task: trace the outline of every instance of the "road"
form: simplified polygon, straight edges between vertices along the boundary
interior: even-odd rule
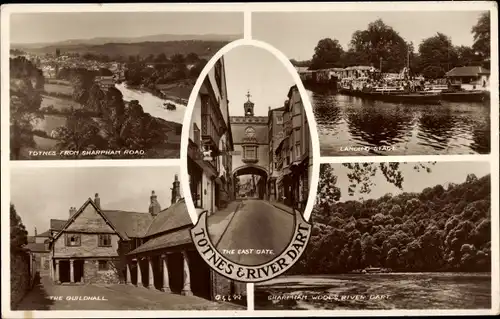
[[[294,217],[291,213],[281,209],[264,200],[250,199],[244,200],[227,227],[216,249],[229,259],[234,262],[245,265],[258,265],[271,260],[276,256],[280,254],[290,242],[293,233],[294,223]],[[257,250],[272,250],[272,253],[261,254]],[[253,248],[253,252],[248,251]]]
[[[51,282],[50,278],[46,277],[42,277],[39,284],[34,287],[17,306],[15,310],[234,310],[245,309],[240,306],[228,303],[214,302],[194,296],[187,296],[176,294],[171,294],[155,290],[123,284],[107,285],[95,285],[91,284],[83,285],[56,285]],[[78,295],[82,299],[92,297],[99,300],[77,300]]]

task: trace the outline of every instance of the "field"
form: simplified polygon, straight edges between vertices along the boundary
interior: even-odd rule
[[[391,274],[356,274],[313,276],[294,276],[280,277],[255,287],[255,310],[304,310],[323,309],[327,310],[388,309],[489,309],[491,305],[491,275],[487,273],[395,273]]]
[[[66,124],[66,117],[62,116],[52,115],[45,115],[43,120],[38,120],[34,126],[35,129],[41,130],[47,132],[48,136],[55,129]]]
[[[69,111],[72,105],[74,109],[78,109],[82,107],[80,104],[71,100],[67,99],[58,98],[50,96],[43,96],[43,98],[41,104],[41,108],[47,107],[51,105],[56,109],[60,111]]]
[[[45,83],[44,86],[45,91],[49,93],[56,93],[61,94],[70,95],[73,93],[73,89],[72,86],[66,85],[61,83],[57,83],[51,82],[53,83]]]

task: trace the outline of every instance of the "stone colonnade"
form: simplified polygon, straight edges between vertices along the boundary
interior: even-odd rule
[[[182,295],[192,295],[191,286],[190,275],[189,260],[188,256],[187,251],[182,251],[183,261],[183,282]],[[161,291],[171,293],[168,266],[168,255],[172,253],[165,253],[167,254],[162,254],[160,259],[162,268],[162,286]],[[150,256],[147,257],[148,265],[148,273],[147,271],[148,279],[148,289],[156,289],[154,284],[155,280],[155,275],[153,269],[153,258]],[[136,287],[143,287],[142,276],[142,271],[140,263],[138,258],[135,259],[137,266],[137,274]],[[132,280],[131,272],[129,263],[127,263],[126,268],[126,284],[133,285]]]
[[[70,281],[71,283],[75,283],[75,273],[74,269],[75,265],[74,264],[75,260],[73,259],[68,259],[70,260],[65,259],[61,260],[62,259],[51,259],[50,264],[50,277],[54,282],[58,283],[62,282],[60,280],[60,262],[63,261],[69,261]],[[81,275],[80,282],[83,283],[84,281],[84,277],[83,272]],[[54,266],[55,263],[55,268]]]

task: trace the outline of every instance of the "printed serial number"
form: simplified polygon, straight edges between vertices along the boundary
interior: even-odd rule
[[[228,301],[226,302],[237,301],[242,300],[242,295],[238,294],[235,294],[231,295],[216,295],[215,298],[216,301]]]

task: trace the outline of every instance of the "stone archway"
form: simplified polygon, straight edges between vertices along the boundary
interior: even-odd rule
[[[252,164],[248,164],[239,167],[234,170],[232,174],[233,178],[232,179],[235,184],[233,188],[234,190],[234,197],[237,198],[241,197],[241,190],[236,184],[239,177],[245,175],[250,175],[259,177],[257,181],[253,180],[255,194],[252,194],[260,199],[268,199],[267,188],[267,182],[269,174],[266,169],[260,166]]]

